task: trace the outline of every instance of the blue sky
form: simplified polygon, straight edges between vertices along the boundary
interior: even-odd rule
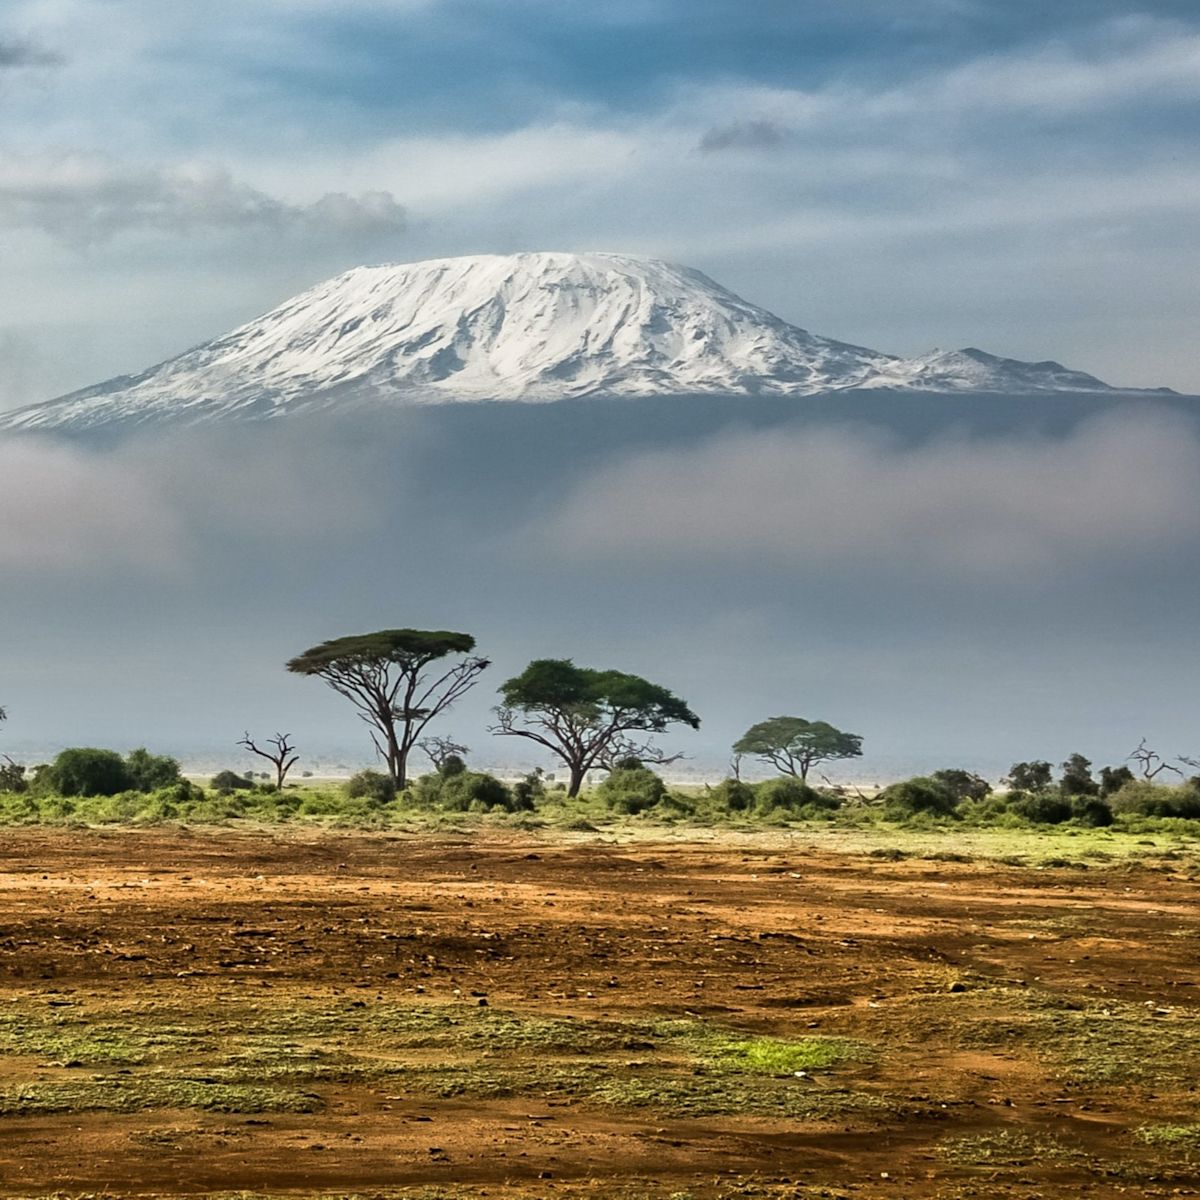
[[[152,0],[8,0],[0,20],[0,407],[33,401],[153,362],[248,318],[316,280],[361,262],[538,248],[626,250],[685,261],[805,327],[898,354],[972,344],[1015,357],[1058,359],[1116,382],[1200,390],[1195,338],[1200,237],[1200,16],[1193,2],[970,0],[619,0],[601,5],[562,0],[213,0],[203,5],[163,5]]]

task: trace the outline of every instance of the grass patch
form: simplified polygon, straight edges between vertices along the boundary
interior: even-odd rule
[[[1053,1136],[1014,1129],[1004,1129],[993,1132],[945,1138],[938,1146],[939,1154],[949,1162],[965,1166],[1023,1167],[1030,1165],[1067,1165],[1082,1158],[1082,1153],[1069,1147]]]
[[[178,1078],[98,1077],[90,1080],[38,1083],[0,1091],[0,1116],[20,1116],[93,1111],[129,1113],[162,1109],[189,1109],[235,1113],[289,1112],[304,1113],[317,1111],[323,1106],[319,1097],[273,1087],[242,1085]]]
[[[1192,1151],[1200,1150],[1200,1121],[1182,1124],[1145,1125],[1135,1131],[1135,1135],[1139,1141],[1150,1146],[1179,1150]]]
[[[863,1056],[861,1050],[853,1044],[842,1039],[826,1038],[806,1038],[795,1041],[766,1037],[726,1042],[717,1049],[714,1058],[716,1065],[727,1070],[778,1076],[826,1070],[844,1061]]]
[[[10,1006],[5,1013],[0,1055],[45,1055],[59,1064],[98,1069],[92,1078],[44,1080],[0,1093],[0,1114],[167,1109],[198,1109],[235,1112],[313,1111],[322,1104],[312,1089],[339,1083],[377,1084],[399,1095],[435,1098],[552,1098],[622,1107],[659,1107],[664,1113],[706,1115],[738,1113],[803,1116],[869,1107],[871,1100],[843,1089],[815,1085],[812,1075],[873,1056],[869,1047],[841,1039],[756,1037],[696,1019],[633,1021],[556,1019],[466,1006],[314,1001],[278,1005],[242,1004],[222,1006],[218,1019],[164,1005],[46,1012],[30,1005]],[[118,1075],[102,1072],[117,1065],[126,1068]]]

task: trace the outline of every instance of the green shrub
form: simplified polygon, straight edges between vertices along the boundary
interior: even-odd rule
[[[0,792],[15,794],[23,793],[28,790],[29,782],[25,777],[26,769],[23,765],[18,764],[6,758],[0,762]]]
[[[763,815],[778,814],[810,815],[815,812],[832,811],[840,806],[840,799],[832,794],[820,792],[801,780],[788,776],[784,776],[760,783],[754,787],[755,796],[754,807],[756,812]]]
[[[150,754],[145,748],[131,750],[126,759],[126,763],[133,788],[147,793],[169,787],[180,780],[180,764],[174,758]]]
[[[1052,784],[1052,769],[1050,764],[1042,759],[1028,762],[1021,762],[1013,764],[1008,775],[1003,781],[1012,792],[1029,792],[1036,793],[1049,789]]]
[[[1104,766],[1100,772],[1100,796],[1107,798],[1111,797],[1127,784],[1135,782],[1135,777],[1128,766],[1123,765],[1116,767]]]
[[[397,792],[396,785],[390,775],[366,768],[352,776],[344,786],[345,795],[351,799],[366,799],[378,806],[389,804],[395,800]]]
[[[543,779],[543,771],[539,768],[529,773],[512,785],[511,790],[515,809],[525,811],[533,810],[545,797],[546,791]]]
[[[134,784],[128,765],[116,751],[94,748],[71,748],[61,752],[43,775],[37,777],[48,789],[64,796],[114,796],[133,789]]]
[[[1100,786],[1092,777],[1091,762],[1081,754],[1075,753],[1061,764],[1062,770],[1060,789],[1063,795],[1070,797],[1100,795]]]
[[[211,778],[209,785],[211,789],[220,793],[228,793],[240,790],[247,790],[253,787],[251,780],[227,769],[219,772]]]
[[[962,769],[943,769],[933,773],[929,778],[949,792],[958,803],[969,800],[978,802],[983,800],[992,793],[991,785],[980,776]]]
[[[950,788],[933,778],[919,776],[890,785],[879,796],[886,817],[893,819],[903,819],[921,813],[948,816],[955,814],[959,802]]]
[[[726,778],[710,790],[709,795],[712,804],[720,810],[732,812],[744,812],[753,808],[755,803],[755,791],[752,786],[738,779]]]
[[[1030,822],[1040,824],[1060,824],[1072,819],[1073,809],[1071,801],[1056,793],[1043,791],[1035,792],[1014,791],[1009,793],[1008,804],[1009,810]]]
[[[448,754],[436,771],[441,778],[446,779],[461,775],[467,771],[467,765],[464,759],[456,754]]]
[[[513,795],[503,782],[488,774],[469,771],[465,771],[442,780],[438,802],[440,806],[450,811],[485,811],[496,809],[512,810],[515,806]]]
[[[1111,798],[1112,809],[1115,813],[1142,816],[1200,819],[1200,788],[1191,783],[1180,786],[1159,785],[1141,779],[1123,785]]]
[[[1097,795],[1078,795],[1071,798],[1072,818],[1082,825],[1097,828],[1113,825],[1114,815],[1111,806],[1107,800]]]
[[[608,808],[620,813],[631,814],[642,812],[657,805],[667,794],[666,785],[660,777],[645,767],[631,768],[618,768],[611,771],[596,789],[596,794]]]

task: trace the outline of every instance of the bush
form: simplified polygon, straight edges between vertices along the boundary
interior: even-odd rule
[[[45,772],[39,774],[38,779],[51,790],[63,796],[99,796],[110,797],[134,789],[134,783],[127,764],[116,751],[93,748],[71,748],[61,752]]]
[[[596,789],[596,794],[608,807],[617,812],[628,814],[636,814],[655,806],[667,795],[666,785],[660,777],[645,767],[619,768],[612,770]]]
[[[180,781],[180,764],[172,757],[151,755],[145,748],[138,748],[128,754],[126,763],[134,789],[147,793],[170,787]]]
[[[247,790],[254,786],[250,779],[237,774],[231,770],[226,769],[219,772],[209,780],[209,787],[213,790],[223,794],[227,794],[239,790]]]
[[[16,794],[23,793],[28,790],[29,784],[25,777],[26,767],[6,759],[0,763],[0,792]]]
[[[544,799],[546,791],[543,780],[543,771],[539,768],[524,776],[513,785],[511,789],[515,808],[528,811],[534,809],[540,801]]]
[[[929,777],[932,781],[946,789],[958,803],[969,800],[978,802],[983,800],[992,793],[991,785],[980,776],[962,769],[944,769],[935,772]]]
[[[446,779],[461,775],[467,771],[467,765],[464,759],[456,754],[448,754],[437,769],[437,773],[441,778]]]
[[[1072,818],[1082,825],[1092,827],[1106,827],[1113,824],[1114,814],[1108,801],[1097,795],[1074,796],[1071,802]]]
[[[1062,765],[1062,776],[1059,788],[1065,796],[1072,797],[1094,796],[1099,795],[1100,786],[1092,777],[1090,760],[1078,753],[1073,753]]]
[[[1049,789],[1052,783],[1052,769],[1050,764],[1043,760],[1014,763],[1004,782],[1012,792],[1039,792]]]
[[[1123,765],[1114,768],[1109,766],[1101,768],[1100,775],[1100,796],[1107,798],[1112,796],[1127,784],[1135,783],[1135,777],[1128,766]]]
[[[345,795],[352,799],[366,799],[378,806],[389,804],[395,800],[397,792],[395,781],[389,775],[370,769],[365,769],[352,776],[344,786]]]
[[[785,776],[759,783],[755,788],[755,810],[762,814],[785,812],[799,814],[804,810],[832,810],[840,806],[840,800],[835,796],[817,791],[802,781],[789,776]]]
[[[885,815],[893,819],[902,819],[920,813],[951,816],[956,812],[958,801],[950,788],[931,777],[916,777],[890,785],[880,795]]]
[[[477,772],[465,771],[442,780],[438,802],[444,808],[451,811],[486,811],[497,808],[511,810],[515,807],[513,796],[503,782],[490,775]]]
[[[1010,810],[1030,822],[1041,824],[1061,824],[1071,819],[1074,814],[1071,801],[1057,794],[1050,792],[1034,792],[1014,791],[1009,794],[1008,805]]]
[[[712,803],[722,810],[732,812],[744,812],[753,808],[755,801],[755,791],[752,786],[738,779],[727,778],[710,790],[710,796]]]
[[[1156,817],[1173,817],[1189,819],[1200,819],[1200,789],[1193,783],[1180,786],[1159,785],[1148,781],[1136,780],[1121,787],[1111,799],[1112,810],[1119,814]]]

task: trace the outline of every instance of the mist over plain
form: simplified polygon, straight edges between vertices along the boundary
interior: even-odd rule
[[[1193,400],[836,395],[797,400],[702,397],[412,408],[350,422],[315,419],[143,434],[112,442],[7,437],[0,445],[0,566],[4,573],[5,750],[94,743],[212,758],[248,729],[291,731],[307,755],[370,754],[365,732],[337,696],[283,671],[286,658],[330,636],[400,625],[468,630],[495,665],[444,725],[485,763],[519,765],[522,750],[484,733],[495,688],[533,657],[556,656],[643,673],[681,693],[702,717],[702,730],[669,736],[696,769],[719,774],[730,744],[751,722],[782,711],[826,719],[865,736],[861,778],[962,764],[997,773],[1018,757],[1060,759],[1075,749],[1101,761],[1119,761],[1144,734],[1168,753],[1196,753],[1200,734],[1190,726],[1194,597],[1200,569],[1200,425]]]

